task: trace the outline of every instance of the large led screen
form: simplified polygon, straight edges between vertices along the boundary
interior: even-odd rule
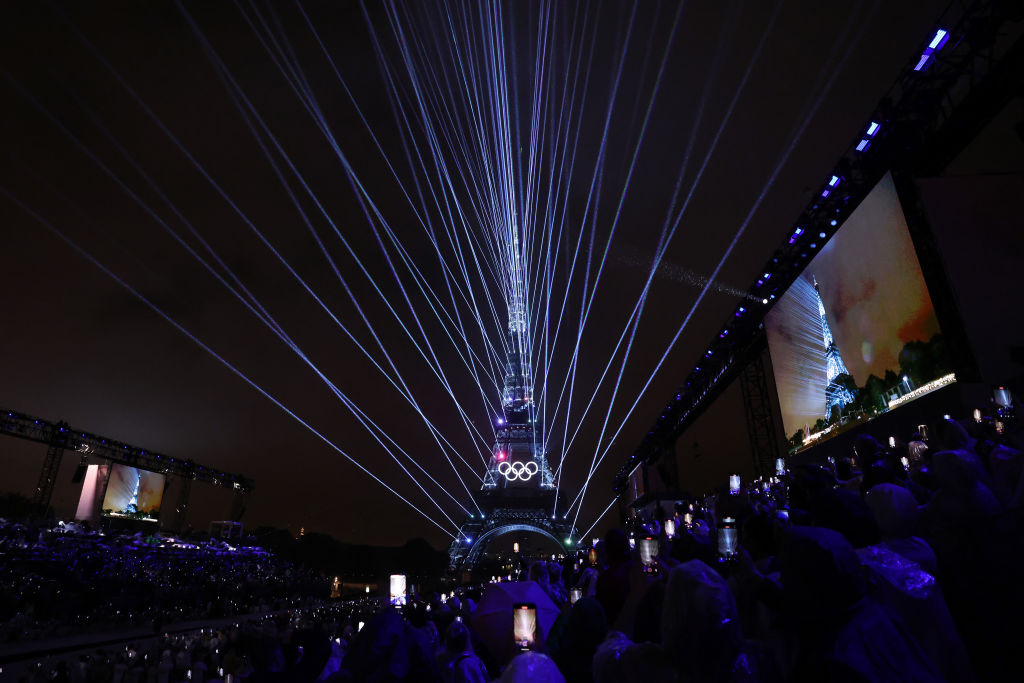
[[[123,517],[148,521],[158,521],[165,484],[165,475],[124,465],[116,464],[112,467],[101,509],[104,516]]]
[[[786,435],[791,451],[803,449],[954,381],[951,365],[891,176],[886,175],[817,255],[767,315],[765,324]],[[806,242],[814,242],[818,235],[805,236]]]

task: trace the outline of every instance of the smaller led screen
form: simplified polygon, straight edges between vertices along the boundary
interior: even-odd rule
[[[104,516],[129,518],[156,522],[158,518],[165,486],[165,475],[124,465],[116,464],[112,467],[101,509]]]

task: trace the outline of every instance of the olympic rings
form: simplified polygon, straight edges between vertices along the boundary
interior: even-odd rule
[[[498,472],[502,475],[509,481],[528,481],[537,473],[539,468],[536,462],[530,461],[528,462],[517,462],[511,463],[507,462],[503,462],[498,465]]]

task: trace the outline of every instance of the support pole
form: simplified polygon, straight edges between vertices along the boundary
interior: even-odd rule
[[[763,349],[754,355],[753,359],[745,366],[740,376],[740,381],[747,427],[755,470],[758,475],[768,477],[774,474],[775,459],[782,456],[776,432],[766,365],[764,361],[764,353]]]
[[[189,475],[181,478],[181,487],[175,509],[174,530],[180,532],[184,530],[187,522],[187,508],[188,508],[192,479]]]
[[[66,422],[62,421],[55,425],[49,439],[47,451],[41,471],[38,483],[33,496],[33,506],[40,515],[45,515],[48,511],[67,440],[69,433],[69,427]]]

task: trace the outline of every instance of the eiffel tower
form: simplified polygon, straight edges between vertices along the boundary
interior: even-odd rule
[[[824,305],[816,279],[812,274],[812,280],[816,294],[824,343],[827,381],[825,407],[825,419],[828,420],[831,416],[834,407],[838,407],[840,411],[855,400],[851,391],[844,385],[837,383],[836,379],[841,374],[849,375],[849,372],[836,345],[829,326]]]
[[[507,365],[502,396],[502,416],[498,418],[495,441],[480,492],[474,497],[482,515],[469,514],[449,549],[449,569],[469,570],[476,565],[491,541],[507,533],[530,532],[542,534],[564,548],[578,542],[578,536],[565,516],[554,516],[556,492],[555,477],[549,465],[543,445],[544,425],[538,422],[532,394],[532,367],[528,334],[528,317],[521,303],[514,299],[509,305]],[[565,509],[560,500],[559,509]]]

